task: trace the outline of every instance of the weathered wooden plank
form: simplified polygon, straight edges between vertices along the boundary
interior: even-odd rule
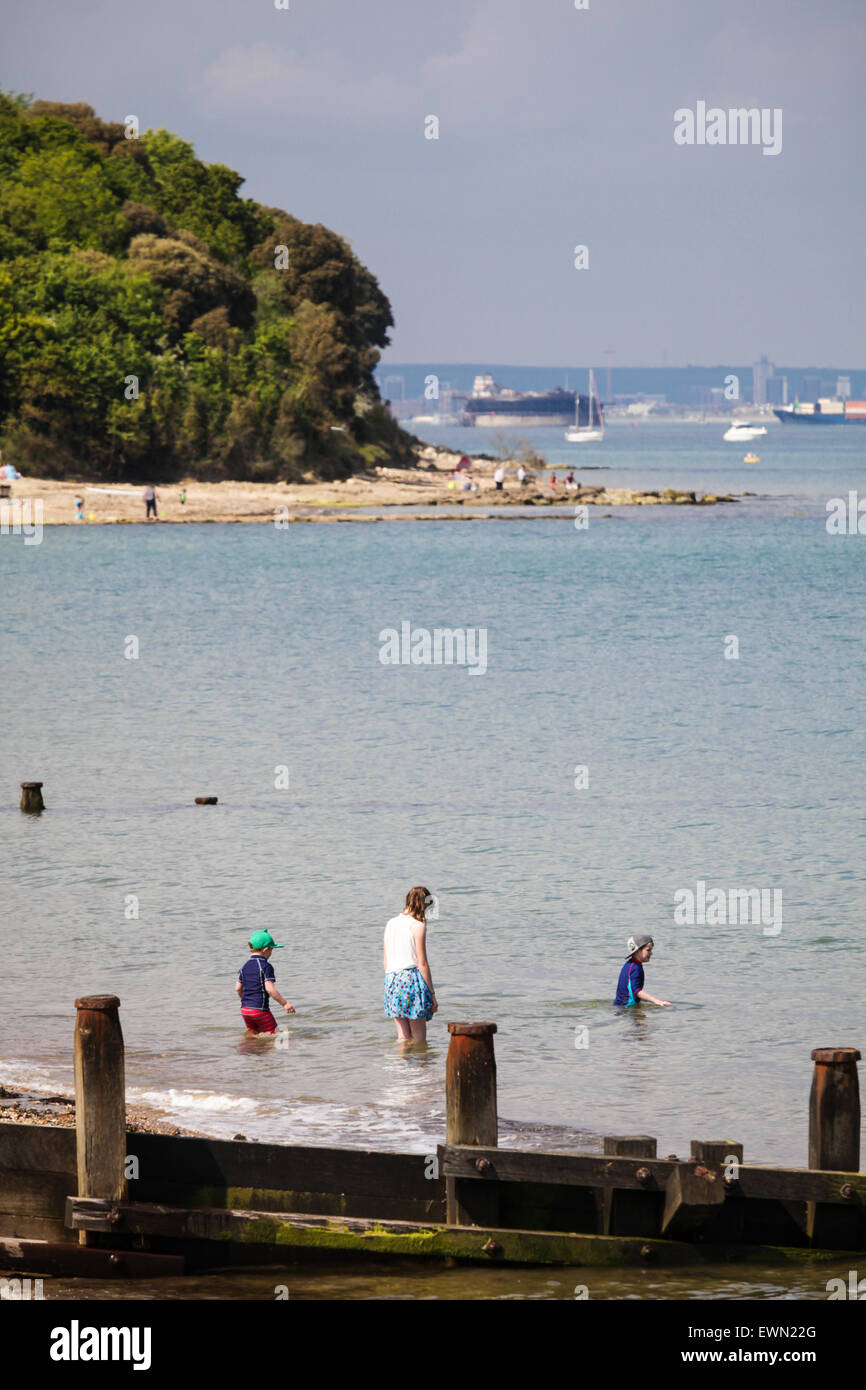
[[[205,1192],[218,1188],[256,1189],[264,1191],[327,1192],[348,1197],[371,1197],[427,1203],[444,1199],[444,1179],[426,1177],[431,1170],[429,1156],[420,1154],[378,1153],[372,1151],[254,1143],[157,1134],[127,1133],[126,1154],[137,1158],[141,1186],[133,1188],[137,1195],[146,1184],[149,1193],[162,1184]],[[67,1192],[76,1190],[76,1157],[75,1130],[0,1121],[0,1168],[65,1173],[71,1178]],[[183,1201],[192,1206],[192,1198]]]
[[[6,1213],[0,1215],[0,1230],[4,1239],[28,1239],[75,1242],[77,1238],[66,1227],[63,1215],[56,1217],[25,1216]]]
[[[439,1256],[488,1262],[601,1266],[655,1263],[665,1265],[693,1263],[696,1257],[693,1247],[674,1242],[650,1241],[561,1233],[368,1221],[349,1218],[335,1219],[324,1216],[217,1210],[192,1212],[156,1206],[99,1202],[92,1199],[69,1198],[68,1219],[76,1230],[135,1233],[187,1241],[201,1240],[297,1249],[323,1249],[391,1255]],[[117,1221],[110,1220],[116,1210]]]
[[[831,1172],[741,1165],[735,1187],[747,1198],[775,1198],[785,1201],[800,1201],[813,1200],[846,1206],[854,1210],[862,1210],[866,1204],[866,1173]]]
[[[333,1218],[311,1214],[176,1210],[163,1207],[113,1204],[90,1199],[69,1198],[68,1218],[76,1228],[86,1224],[88,1229],[145,1234],[183,1242],[190,1260],[194,1260],[198,1241],[207,1241],[209,1250],[221,1244],[229,1257],[234,1249],[259,1246],[274,1251],[327,1250],[380,1255],[442,1257],[493,1263],[613,1267],[631,1265],[669,1266],[739,1261],[778,1265],[825,1259],[827,1253],[769,1245],[711,1244],[696,1246],[678,1241],[524,1230],[451,1227],[442,1225]],[[119,1212],[116,1223],[108,1219],[115,1208]]]
[[[229,1187],[311,1192],[319,1191],[357,1195],[403,1197],[427,1202],[435,1194],[442,1179],[425,1177],[430,1167],[424,1154],[379,1153],[374,1151],[270,1144],[148,1134],[127,1135],[127,1153],[138,1158],[140,1180],[152,1184],[163,1181],[203,1188]]]
[[[445,1221],[445,1201],[441,1183],[434,1184],[438,1195],[429,1194],[426,1200],[379,1194],[362,1194],[348,1195],[342,1192],[304,1191],[250,1187],[209,1187],[142,1179],[130,1182],[130,1200],[179,1207],[214,1207],[383,1218],[414,1221]]]
[[[9,1214],[24,1216],[58,1217],[63,1220],[65,1200],[70,1191],[70,1175],[52,1172],[20,1171],[0,1168],[0,1230],[3,1229],[3,1216]]]
[[[656,1191],[665,1189],[671,1173],[677,1168],[694,1166],[691,1160],[680,1162],[647,1159],[611,1158],[602,1156],[454,1146],[445,1145],[440,1148],[440,1171],[446,1176],[513,1182],[527,1181],[569,1184],[580,1186],[608,1186]],[[856,1209],[866,1203],[866,1173],[830,1172],[741,1165],[737,1182],[730,1185],[747,1198],[776,1198],[780,1200],[816,1200],[847,1205]],[[479,1157],[488,1159],[491,1166],[482,1172],[476,1166]]]
[[[4,1269],[71,1277],[108,1277],[112,1278],[177,1276],[184,1273],[185,1261],[183,1255],[146,1253],[135,1251],[96,1249],[68,1242],[0,1237],[0,1266]]]
[[[4,1121],[0,1123],[0,1168],[64,1173],[76,1177],[76,1138],[75,1129],[40,1125],[33,1123],[17,1123]]]

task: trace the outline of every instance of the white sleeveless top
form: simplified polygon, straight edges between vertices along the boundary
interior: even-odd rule
[[[386,965],[386,974],[419,966],[412,928],[420,924],[406,913],[402,913],[388,921],[385,929],[384,942]]]

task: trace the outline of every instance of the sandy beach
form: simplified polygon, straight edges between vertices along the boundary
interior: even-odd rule
[[[478,520],[477,508],[527,507],[544,508],[570,503],[610,506],[635,505],[708,505],[737,500],[733,497],[677,491],[643,492],[626,489],[607,489],[601,484],[579,479],[579,487],[568,489],[561,480],[551,489],[544,474],[529,472],[524,486],[516,480],[517,461],[505,462],[506,477],[503,489],[497,491],[493,478],[496,460],[473,458],[470,471],[454,483],[452,476],[461,455],[428,446],[420,452],[416,468],[379,467],[337,482],[259,483],[232,481],[208,483],[192,480],[157,487],[158,521],[174,523],[308,521],[369,521],[395,515],[394,509],[414,508],[459,507]],[[38,520],[31,507],[41,501],[42,525],[145,523],[144,487],[110,483],[91,484],[23,477],[13,483],[0,519],[9,528],[15,524],[15,503],[31,503],[30,516]],[[84,523],[76,522],[75,497],[83,498]],[[463,491],[463,479],[468,476],[477,486],[477,491]],[[27,508],[21,505],[21,521],[28,523]]]

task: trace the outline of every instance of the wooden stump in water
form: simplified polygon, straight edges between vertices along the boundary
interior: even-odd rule
[[[42,794],[43,782],[21,782],[21,798],[20,807],[23,812],[30,814],[39,814],[45,809]]]
[[[862,1055],[856,1048],[824,1048],[811,1051],[811,1058],[815,1064],[810,1097],[809,1134],[809,1168],[816,1169],[858,1172],[860,1163],[860,1112],[859,1083],[856,1063]]]
[[[125,1171],[126,1137],[124,1046],[118,1014],[120,1002],[115,995],[81,997],[75,1001],[77,1013],[74,1043],[74,1054],[78,1195],[125,1201],[127,1194]],[[79,1232],[79,1243],[88,1244],[87,1232]]]
[[[811,1058],[815,1064],[810,1095],[809,1118],[809,1169],[860,1172],[860,1105],[857,1063],[862,1054],[855,1048],[820,1048],[812,1051]],[[814,1244],[834,1245],[844,1235],[849,1217],[846,1211],[830,1205],[807,1202],[807,1233]]]
[[[215,796],[209,796],[205,797],[195,797],[195,805],[214,805],[218,804],[218,798]]]
[[[450,1039],[446,1068],[446,1144],[490,1147],[498,1147],[498,1126],[495,1059],[493,1037],[497,1030],[497,1024],[488,1022],[473,1024],[448,1023]],[[499,1184],[471,1179],[446,1178],[446,1219],[448,1224],[494,1226],[498,1224],[499,1200]]]

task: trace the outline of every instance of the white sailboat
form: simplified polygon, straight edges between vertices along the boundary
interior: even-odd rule
[[[590,367],[589,372],[589,423],[582,427],[579,422],[580,402],[580,397],[578,392],[575,407],[575,424],[565,432],[565,437],[568,442],[580,443],[601,441],[604,437],[604,424],[595,384],[594,372]]]

